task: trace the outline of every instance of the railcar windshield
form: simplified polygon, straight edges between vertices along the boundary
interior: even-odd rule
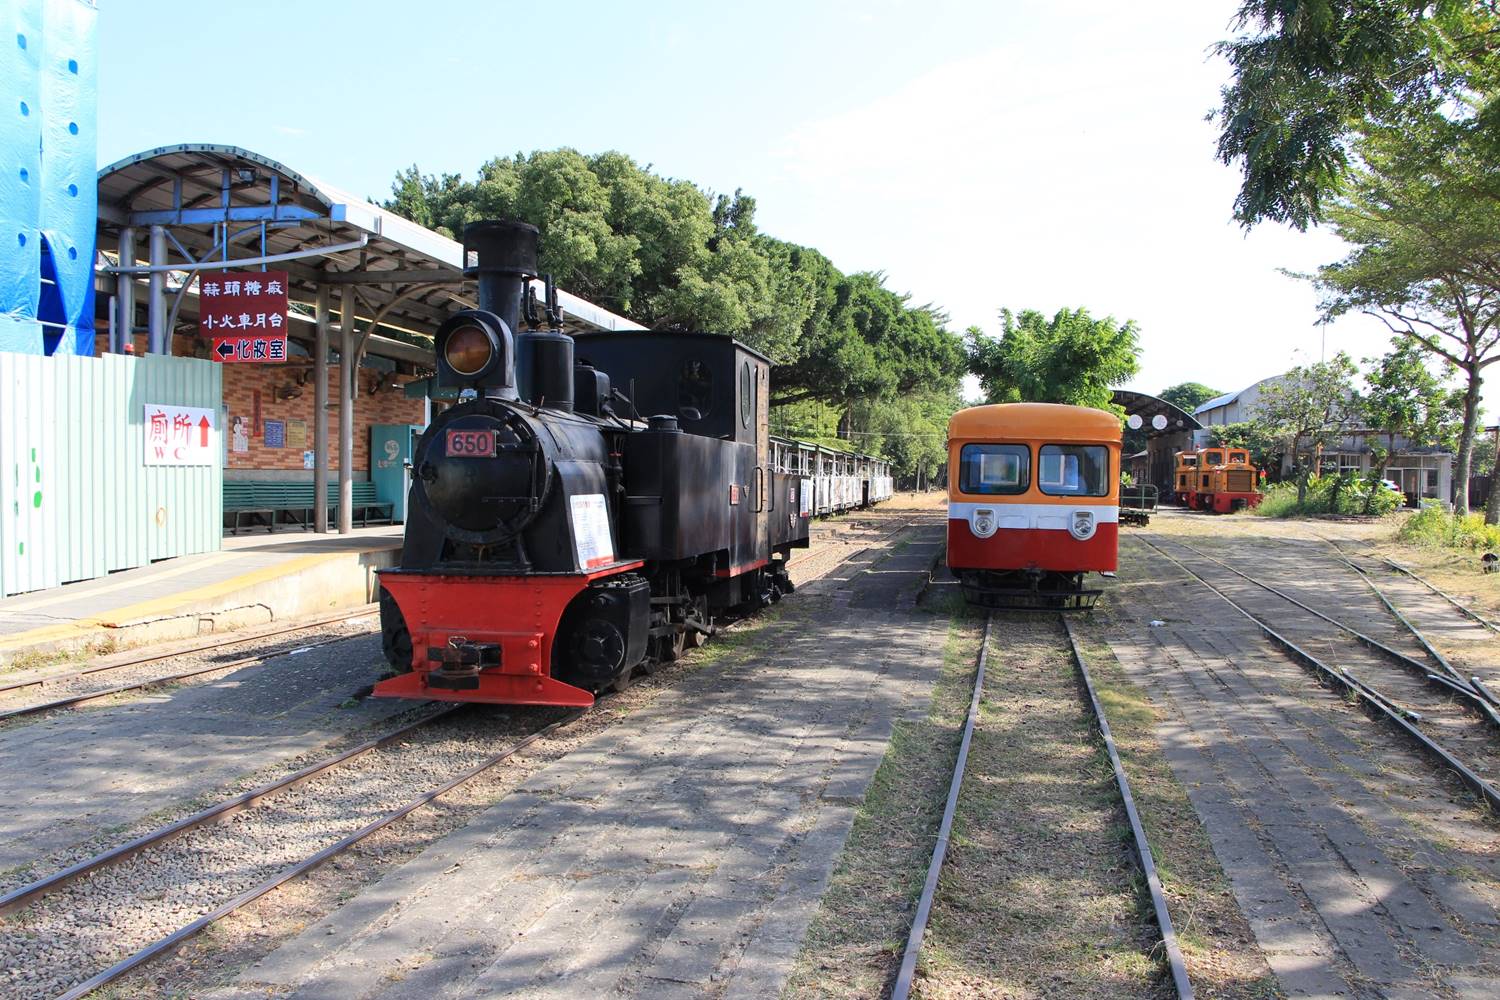
[[[1044,445],[1040,448],[1038,484],[1042,492],[1047,495],[1100,497],[1109,495],[1111,482],[1107,447],[1097,445]]]
[[[1010,495],[1023,493],[1028,489],[1030,480],[1030,449],[1024,445],[996,444],[965,444],[960,451],[960,491],[967,494]]]
[[[1196,467],[1198,459],[1196,455],[1189,455],[1185,454],[1180,456],[1180,463],[1185,467]]]
[[[1248,453],[1244,451],[1231,451],[1228,458],[1229,464],[1248,464],[1249,460]]]

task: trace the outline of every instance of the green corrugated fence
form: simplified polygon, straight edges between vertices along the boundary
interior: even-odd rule
[[[0,597],[97,577],[164,558],[219,549],[222,535],[222,490],[221,367],[211,361],[159,356],[44,357],[0,352]],[[156,462],[193,462],[201,464],[148,464],[148,435],[156,433],[150,448]],[[204,411],[187,416],[180,407]]]

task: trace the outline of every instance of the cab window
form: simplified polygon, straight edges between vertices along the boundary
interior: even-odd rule
[[[709,414],[712,406],[714,389],[712,373],[708,365],[701,361],[689,359],[682,364],[679,382],[679,413],[686,419],[693,420],[706,418]],[[689,410],[696,411],[696,417],[689,413]]]
[[[1038,456],[1038,484],[1043,494],[1059,496],[1108,496],[1110,488],[1108,448],[1098,445],[1043,445]]]
[[[1241,451],[1234,451],[1229,453],[1229,462],[1232,464],[1248,464],[1248,453]]]
[[[965,444],[960,451],[960,491],[967,494],[998,495],[1011,495],[1023,493],[1028,489],[1030,480],[1030,449],[1024,445],[994,444]]]

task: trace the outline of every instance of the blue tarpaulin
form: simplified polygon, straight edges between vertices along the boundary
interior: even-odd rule
[[[0,110],[0,233],[0,350],[28,353],[93,354],[93,273],[97,212],[96,149],[97,82],[95,36],[97,9],[82,0],[7,0],[3,16],[11,30],[0,38],[0,84],[7,100]]]

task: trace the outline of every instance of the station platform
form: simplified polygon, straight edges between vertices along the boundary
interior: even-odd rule
[[[170,559],[103,577],[0,600],[0,664],[27,654],[66,653],[94,648],[118,649],[319,614],[368,603],[377,599],[376,570],[396,564],[404,527],[397,525],[356,530],[348,535],[290,532],[225,537],[221,551]]]

